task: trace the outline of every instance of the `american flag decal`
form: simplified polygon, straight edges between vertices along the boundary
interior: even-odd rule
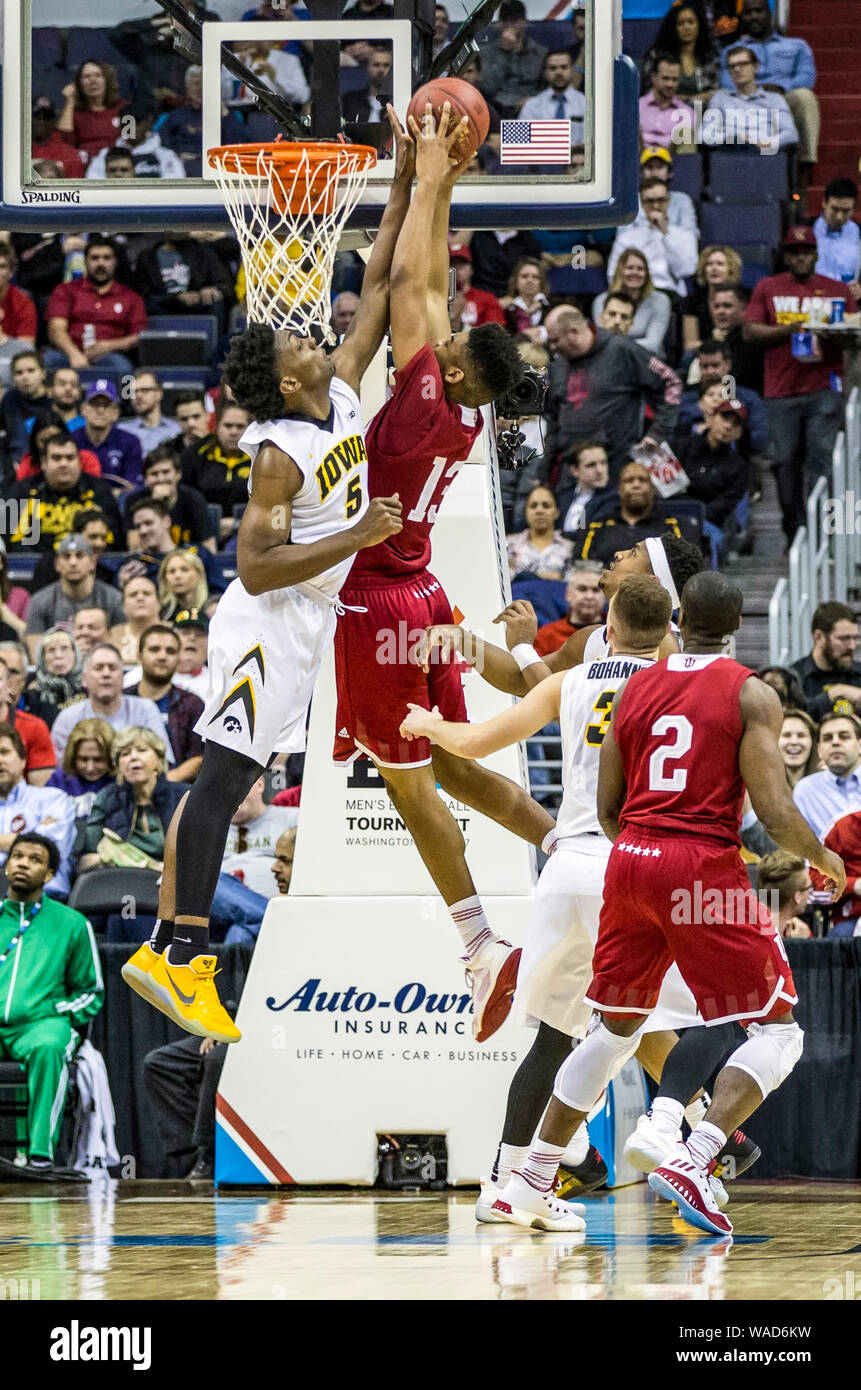
[[[571,125],[568,119],[558,120],[553,119],[532,121],[506,120],[501,121],[501,137],[500,158],[502,164],[566,164],[570,163],[571,137]]]

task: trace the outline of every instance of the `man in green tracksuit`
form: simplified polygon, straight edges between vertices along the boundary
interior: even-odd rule
[[[0,1059],[23,1062],[27,1072],[28,1106],[28,1168],[47,1177],[53,1165],[54,1147],[62,1120],[68,1080],[68,1065],[81,1039],[77,1031],[102,1008],[104,989],[97,949],[90,924],[84,916],[43,894],[43,888],[59,867],[59,851],[53,841],[32,831],[18,835],[11,845],[5,867],[9,893],[0,906]]]

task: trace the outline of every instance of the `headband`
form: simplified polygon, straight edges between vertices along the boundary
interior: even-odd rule
[[[650,559],[652,570],[661,585],[669,593],[673,610],[678,609],[680,602],[679,596],[674,583],[663,545],[660,539],[653,537],[648,537],[644,542]]]

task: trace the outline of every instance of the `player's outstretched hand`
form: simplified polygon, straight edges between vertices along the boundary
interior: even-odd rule
[[[831,901],[836,901],[844,895],[846,887],[846,871],[842,859],[832,851],[823,846],[815,860],[811,857],[811,862],[827,880],[823,886],[826,891],[831,889]]]
[[[510,651],[519,644],[532,644],[538,630],[538,621],[533,606],[527,600],[516,600],[510,604],[492,621],[497,624],[501,623],[505,625],[507,645]]]
[[[442,624],[429,627],[422,633],[417,644],[416,653],[417,662],[426,674],[429,670],[431,650],[439,647],[443,661],[450,660],[453,653],[463,653],[463,630],[458,624]]]
[[[400,735],[408,741],[421,737],[427,737],[433,742],[433,726],[443,721],[437,705],[430,711],[416,703],[408,703],[408,714],[401,724],[400,729]]]
[[[358,543],[358,548],[367,548],[381,543],[402,529],[402,505],[397,493],[390,497],[375,497],[371,499],[367,510],[361,519],[352,529],[353,535]]]
[[[395,148],[395,179],[411,183],[415,176],[415,160],[416,154],[415,143],[408,132],[404,130],[392,105],[388,104],[386,108],[386,112],[392,132]]]
[[[416,147],[416,169],[419,180],[426,179],[440,181],[447,175],[452,161],[457,162],[451,152],[453,145],[468,130],[469,122],[467,116],[458,122],[452,118],[450,106],[447,101],[443,106],[438,126],[436,126],[431,103],[427,103],[421,128],[413,116],[408,116],[408,122]]]

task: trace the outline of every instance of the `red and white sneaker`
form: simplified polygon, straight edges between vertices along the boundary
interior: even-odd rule
[[[532,1229],[548,1231],[582,1231],[586,1229],[582,1214],[585,1210],[584,1204],[561,1201],[550,1193],[542,1193],[535,1189],[515,1170],[505,1187],[492,1205],[491,1211],[495,1218]]]
[[[507,941],[499,939],[487,944],[476,959],[471,961],[464,959],[467,977],[473,1000],[473,1034],[476,1041],[483,1042],[490,1038],[503,1024],[509,1013],[516,985],[521,948],[515,948]]]
[[[648,1177],[649,1188],[660,1196],[677,1205],[680,1215],[693,1226],[708,1233],[722,1236],[732,1234],[732,1225],[720,1210],[710,1185],[709,1174],[697,1165],[686,1145],[679,1143],[673,1151]]]
[[[495,1224],[504,1222],[505,1218],[493,1211],[493,1205],[505,1189],[489,1179],[483,1177],[480,1181],[480,1193],[474,1209],[475,1220],[480,1223]]]

